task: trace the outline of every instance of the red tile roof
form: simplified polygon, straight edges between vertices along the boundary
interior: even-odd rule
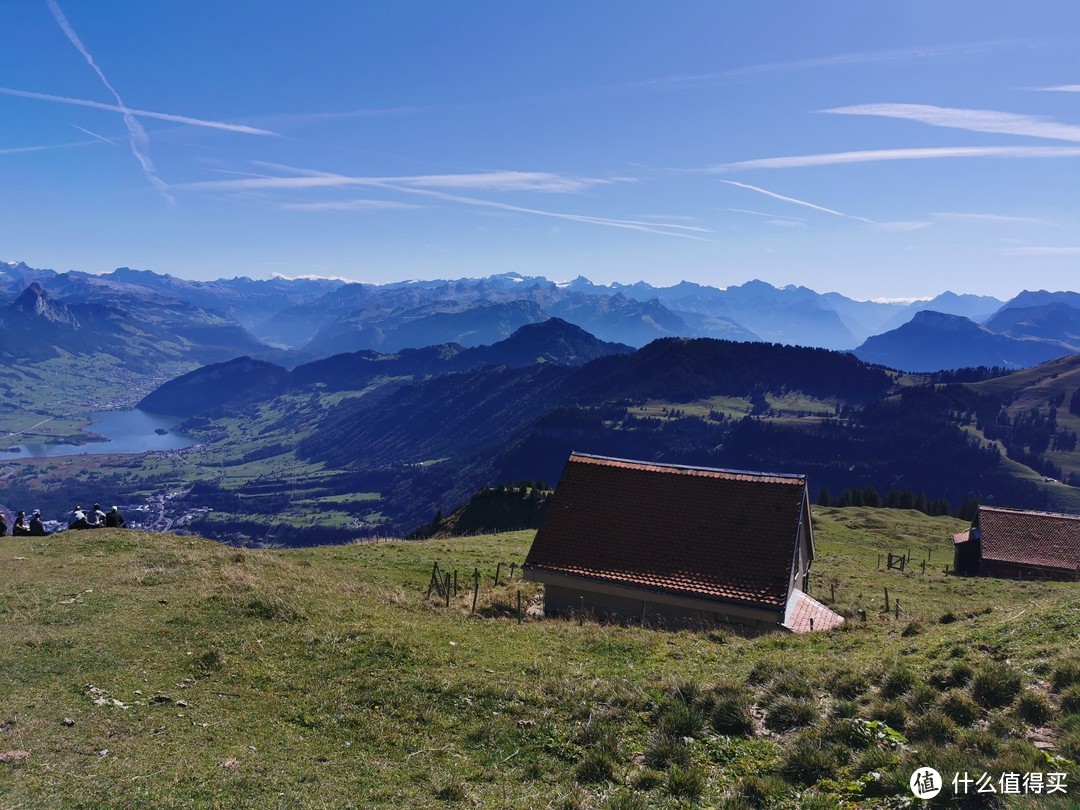
[[[1015,564],[1076,571],[1080,570],[1080,516],[1054,513],[1015,510],[981,506],[978,515],[982,558]]]
[[[838,627],[844,623],[844,618],[813,598],[801,591],[796,589],[792,593],[787,607],[784,626],[793,632],[800,633],[824,631]]]
[[[569,459],[551,505],[524,564],[530,567],[682,595],[748,603],[773,608],[783,607],[787,599],[800,522],[804,519],[806,476],[770,474],[639,462],[573,453]]]

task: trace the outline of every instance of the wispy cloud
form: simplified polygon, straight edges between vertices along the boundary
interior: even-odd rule
[[[414,204],[397,201],[370,199],[353,199],[355,200],[314,202],[281,203],[280,208],[287,210],[326,211],[352,211],[375,210],[402,210],[415,209],[423,207]]]
[[[885,103],[847,106],[823,110],[824,113],[844,115],[882,117],[913,121],[937,127],[958,129],[975,132],[1016,135],[1053,140],[1080,141],[1080,126],[1060,123],[1046,117],[1019,114],[989,110],[941,107],[921,104]]]
[[[7,154],[16,154],[63,149],[93,145],[94,141],[85,141],[80,141],[57,144],[39,145],[5,148],[0,150],[0,155]]]
[[[804,219],[790,216],[773,214],[766,213],[748,209],[734,208],[727,208],[726,210],[730,212],[741,213],[748,214],[771,219],[784,219],[799,222],[804,222]]]
[[[246,119],[269,126],[279,126],[300,125],[369,118],[381,118],[423,114],[438,110],[449,109],[445,106],[403,106],[384,108],[365,108],[350,110],[328,112],[280,113],[250,117]]]
[[[1073,84],[1067,85],[1031,88],[1034,90],[1044,92],[1061,92],[1080,93],[1080,84]]]
[[[149,138],[141,124],[125,105],[120,95],[110,83],[78,36],[55,0],[47,0],[48,7],[59,27],[84,58],[106,88],[114,98],[128,130],[131,151],[149,181],[167,201],[174,202],[172,196],[168,193],[166,185],[157,175],[152,161],[144,149],[149,146]]]
[[[22,90],[4,87],[0,87],[0,94],[116,112],[126,113],[136,117],[152,119],[243,134],[266,136],[278,136],[275,132],[250,126],[196,118],[185,116],[132,108],[88,100]]]
[[[998,252],[1002,255],[1024,257],[1067,257],[1080,256],[1080,246],[1020,246],[1007,248]]]
[[[882,161],[963,158],[1061,158],[1080,157],[1080,147],[1009,146],[1005,147],[937,147],[866,150],[755,159],[716,165],[705,170],[715,173],[722,173],[758,169],[783,169],[851,164]]]
[[[719,182],[753,191],[769,197],[840,217],[873,224],[873,220],[863,217],[848,214],[810,202],[790,197],[752,185],[729,180],[723,180]]]
[[[275,176],[259,176],[239,180],[201,181],[174,185],[173,188],[195,190],[288,190],[361,186],[381,187],[388,185],[422,188],[497,191],[522,191],[552,193],[578,192],[597,185],[605,185],[614,181],[541,172],[519,172],[507,171],[460,174],[400,176],[349,176],[332,173],[308,171],[291,177]],[[280,171],[298,171],[286,166],[257,162],[261,166]]]
[[[949,212],[935,212],[930,215],[937,219],[957,221],[985,222],[992,224],[1023,224],[1056,225],[1057,223],[1042,219],[1031,217],[981,213]]]
[[[673,75],[609,86],[600,89],[614,90],[653,89],[709,84],[763,75],[858,65],[895,62],[900,63],[932,58],[985,53],[1005,47],[1016,47],[1030,45],[1028,40],[1000,40],[980,43],[970,43],[939,47],[909,48],[869,52],[858,52],[782,62],[761,63],[701,74]]]
[[[575,190],[599,182],[573,178],[545,173],[513,172],[480,173],[471,175],[430,175],[394,178],[355,177],[311,170],[261,163],[297,175],[186,183],[171,186],[176,190],[249,192],[273,190],[286,191],[320,188],[370,187],[475,207],[480,207],[656,234],[699,241],[703,238],[685,231],[693,230],[708,233],[704,229],[636,220],[616,219],[540,209],[449,193],[439,188],[459,188],[469,190],[560,191]]]
[[[917,221],[896,221],[880,222],[874,223],[873,228],[876,230],[886,232],[908,232],[924,229],[933,225],[932,221],[915,220]]]

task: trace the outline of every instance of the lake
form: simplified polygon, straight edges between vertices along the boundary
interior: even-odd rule
[[[90,424],[86,430],[96,433],[109,440],[104,442],[93,442],[82,445],[60,444],[30,444],[18,445],[20,453],[0,453],[0,459],[37,458],[76,455],[115,453],[140,453],[150,451],[175,450],[191,446],[194,440],[174,430],[184,419],[175,417],[149,413],[135,409],[98,412],[88,414]],[[162,434],[158,430],[167,431]]]

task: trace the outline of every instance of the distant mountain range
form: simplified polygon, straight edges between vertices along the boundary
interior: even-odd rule
[[[49,338],[22,339],[46,322],[59,340],[68,328],[78,330],[78,349],[87,354],[100,349],[123,359],[125,341],[142,346],[130,353],[152,363],[156,354],[204,361],[247,355],[290,367],[337,354],[367,349],[388,355],[412,348],[453,343],[465,348],[498,343],[521,327],[558,317],[604,340],[639,347],[662,337],[711,337],[739,341],[761,341],[852,351],[864,359],[905,370],[926,371],[962,366],[994,365],[1015,368],[1079,350],[1080,293],[1025,291],[1007,303],[985,296],[945,292],[931,300],[908,303],[857,301],[834,292],[822,293],[795,284],[779,288],[758,280],[722,289],[683,281],[663,288],[645,283],[598,285],[581,276],[566,283],[508,273],[477,279],[414,281],[377,285],[322,279],[224,279],[202,282],[125,268],[101,275],[36,269],[19,262],[0,265],[0,347],[7,356],[47,354]],[[13,305],[34,283],[54,307],[16,325]],[[962,328],[958,317],[974,328]]]
[[[239,489],[237,496],[209,485],[197,497],[233,509],[288,490],[288,470],[298,464],[317,467],[321,477],[306,481],[303,498],[334,498],[343,492],[379,493],[365,508],[379,516],[379,531],[408,531],[467,500],[480,488],[513,481],[556,480],[569,451],[739,469],[806,472],[817,492],[904,493],[911,504],[918,493],[954,511],[970,499],[1037,508],[1065,508],[1073,489],[1050,479],[1080,484],[1075,441],[1080,421],[1080,355],[1006,376],[985,370],[969,372],[963,385],[945,374],[921,380],[864,363],[850,353],[756,342],[666,338],[637,349],[604,343],[564,321],[523,326],[508,339],[480,348],[449,344],[384,354],[363,349],[288,369],[244,358],[206,367],[165,384],[142,402],[143,407],[191,417],[186,424],[233,464],[245,459],[277,457],[279,470]],[[955,331],[983,330],[964,318],[923,311],[907,329],[939,321]],[[235,424],[251,424],[264,448],[228,437]]]
[[[542,323],[522,326],[508,338],[490,345],[468,348],[452,343],[385,354],[367,351],[340,354],[299,366],[291,371],[271,363],[244,357],[198,369],[166,383],[143,399],[137,407],[151,412],[189,416],[217,408],[261,401],[298,389],[314,387],[327,391],[360,391],[375,381],[399,380],[405,382],[492,366],[519,367],[546,364],[574,367],[602,357],[633,352],[633,347],[599,340],[575,325],[554,318]]]

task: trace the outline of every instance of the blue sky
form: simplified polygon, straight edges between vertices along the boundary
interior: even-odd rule
[[[249,2],[245,0],[5,0],[0,3],[0,183],[0,259],[96,273],[124,265],[191,278],[314,274],[377,282],[515,272],[552,278],[668,284],[684,279],[722,287],[756,278],[866,298],[928,297],[948,289],[1010,297],[1023,288],[1077,289],[1080,246],[1080,5],[1063,2],[720,3],[716,2]]]

